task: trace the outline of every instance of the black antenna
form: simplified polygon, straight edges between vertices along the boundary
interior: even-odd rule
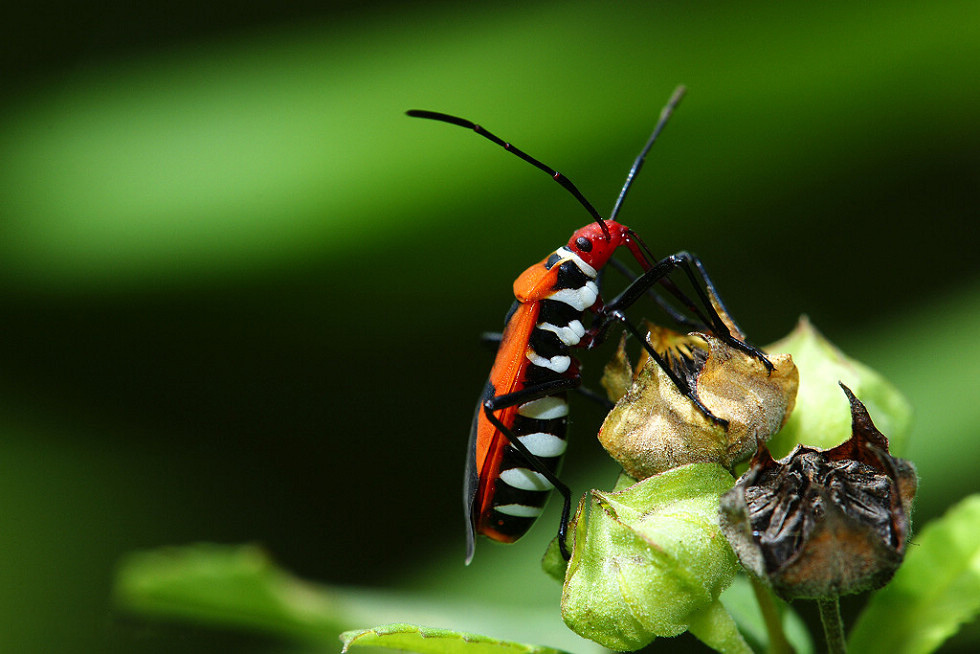
[[[469,129],[495,143],[529,163],[549,174],[553,179],[570,192],[600,225],[605,236],[608,240],[610,236],[608,229],[599,213],[566,176],[527,154],[521,150],[491,133],[480,126],[466,119],[442,113],[425,110],[410,110],[406,112],[407,116],[435,120],[452,124]]]
[[[652,133],[643,149],[635,161],[627,176],[625,183],[609,216],[609,220],[615,220],[634,178],[641,168],[649,151],[661,132],[675,109],[686,93],[686,87],[680,84],[674,91],[666,106],[662,110],[658,121]]]

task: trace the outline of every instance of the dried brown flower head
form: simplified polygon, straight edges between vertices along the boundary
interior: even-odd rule
[[[599,433],[599,440],[630,476],[639,479],[682,465],[695,462],[716,462],[727,468],[748,457],[780,429],[793,409],[798,383],[798,373],[790,355],[783,354],[767,355],[775,369],[770,373],[760,361],[737,350],[711,335],[694,332],[685,335],[649,324],[651,343],[678,376],[686,380],[702,404],[716,416],[728,422],[727,427],[711,421],[683,394],[653,359],[642,360],[631,386],[624,393],[624,386],[633,376],[622,349],[607,367],[603,382],[617,404],[607,417]]]
[[[827,598],[877,588],[887,583],[902,560],[910,530],[910,510],[917,482],[913,464],[889,455],[887,439],[875,427],[864,405],[841,383],[851,405],[852,435],[849,440],[827,451],[799,445],[788,457],[775,462],[766,448],[761,448],[733,489],[721,497],[721,527],[746,569],[769,583],[782,598]]]

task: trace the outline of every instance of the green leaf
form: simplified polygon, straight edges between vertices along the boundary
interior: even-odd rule
[[[328,641],[343,629],[344,615],[349,612],[341,598],[300,580],[277,568],[259,547],[250,545],[233,547],[200,544],[181,548],[169,548],[132,554],[124,560],[117,575],[114,598],[119,606],[132,612],[217,625],[243,627],[306,640]]]
[[[912,412],[910,404],[900,391],[881,375],[866,365],[846,355],[812,325],[804,315],[799,321],[794,331],[779,341],[767,347],[767,351],[775,353],[786,352],[791,353],[799,371],[799,385],[795,408],[781,431],[767,445],[775,458],[783,458],[798,444],[827,449],[836,446],[851,437],[851,412],[846,398],[841,394],[838,382],[844,382],[866,406],[877,427],[888,439],[890,453],[897,456],[905,451],[911,426]]]
[[[849,650],[854,654],[923,654],[934,650],[980,612],[980,493],[965,499],[949,510],[945,516],[929,524],[910,546],[906,560],[889,585],[873,596],[850,635]]]
[[[344,645],[342,651],[346,653],[351,646],[370,646],[430,654],[522,654],[561,654],[562,650],[495,639],[490,637],[451,630],[434,628],[405,624],[391,624],[373,628],[344,632],[340,637]]]
[[[278,567],[261,548],[253,545],[228,546],[204,543],[181,547],[171,547],[130,554],[123,560],[117,573],[113,599],[118,607],[130,613],[152,619],[163,619],[264,632],[293,640],[318,644],[334,642],[340,633],[360,625],[411,622],[447,625],[459,630],[487,633],[506,631],[509,636],[530,641],[545,641],[582,654],[598,653],[601,648],[574,635],[562,624],[558,609],[558,589],[542,579],[543,588],[553,592],[544,599],[531,588],[517,598],[509,591],[510,601],[496,603],[483,597],[473,598],[457,590],[447,590],[443,582],[430,591],[412,593],[359,588],[344,588],[307,582]],[[468,587],[483,588],[488,581],[470,578]],[[496,584],[506,564],[492,566],[497,574],[492,581]],[[458,558],[454,567],[463,568]]]

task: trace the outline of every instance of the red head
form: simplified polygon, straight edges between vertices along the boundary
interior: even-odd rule
[[[602,269],[620,246],[626,246],[645,270],[650,268],[649,260],[643,254],[637,245],[638,239],[631,229],[614,220],[605,220],[601,222],[593,222],[575,231],[568,242],[567,247],[589,265],[597,270]]]

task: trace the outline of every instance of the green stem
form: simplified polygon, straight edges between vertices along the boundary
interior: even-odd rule
[[[843,624],[840,613],[839,598],[835,597],[831,599],[821,599],[817,600],[821,619],[823,624],[829,654],[845,654],[846,652]]]
[[[790,654],[794,651],[787,639],[784,632],[780,610],[771,591],[755,575],[748,575],[765,623],[769,643],[768,650],[769,654]]]
[[[695,614],[688,616],[690,633],[720,654],[753,654],[753,651],[740,633],[734,620],[719,600],[715,601]]]

